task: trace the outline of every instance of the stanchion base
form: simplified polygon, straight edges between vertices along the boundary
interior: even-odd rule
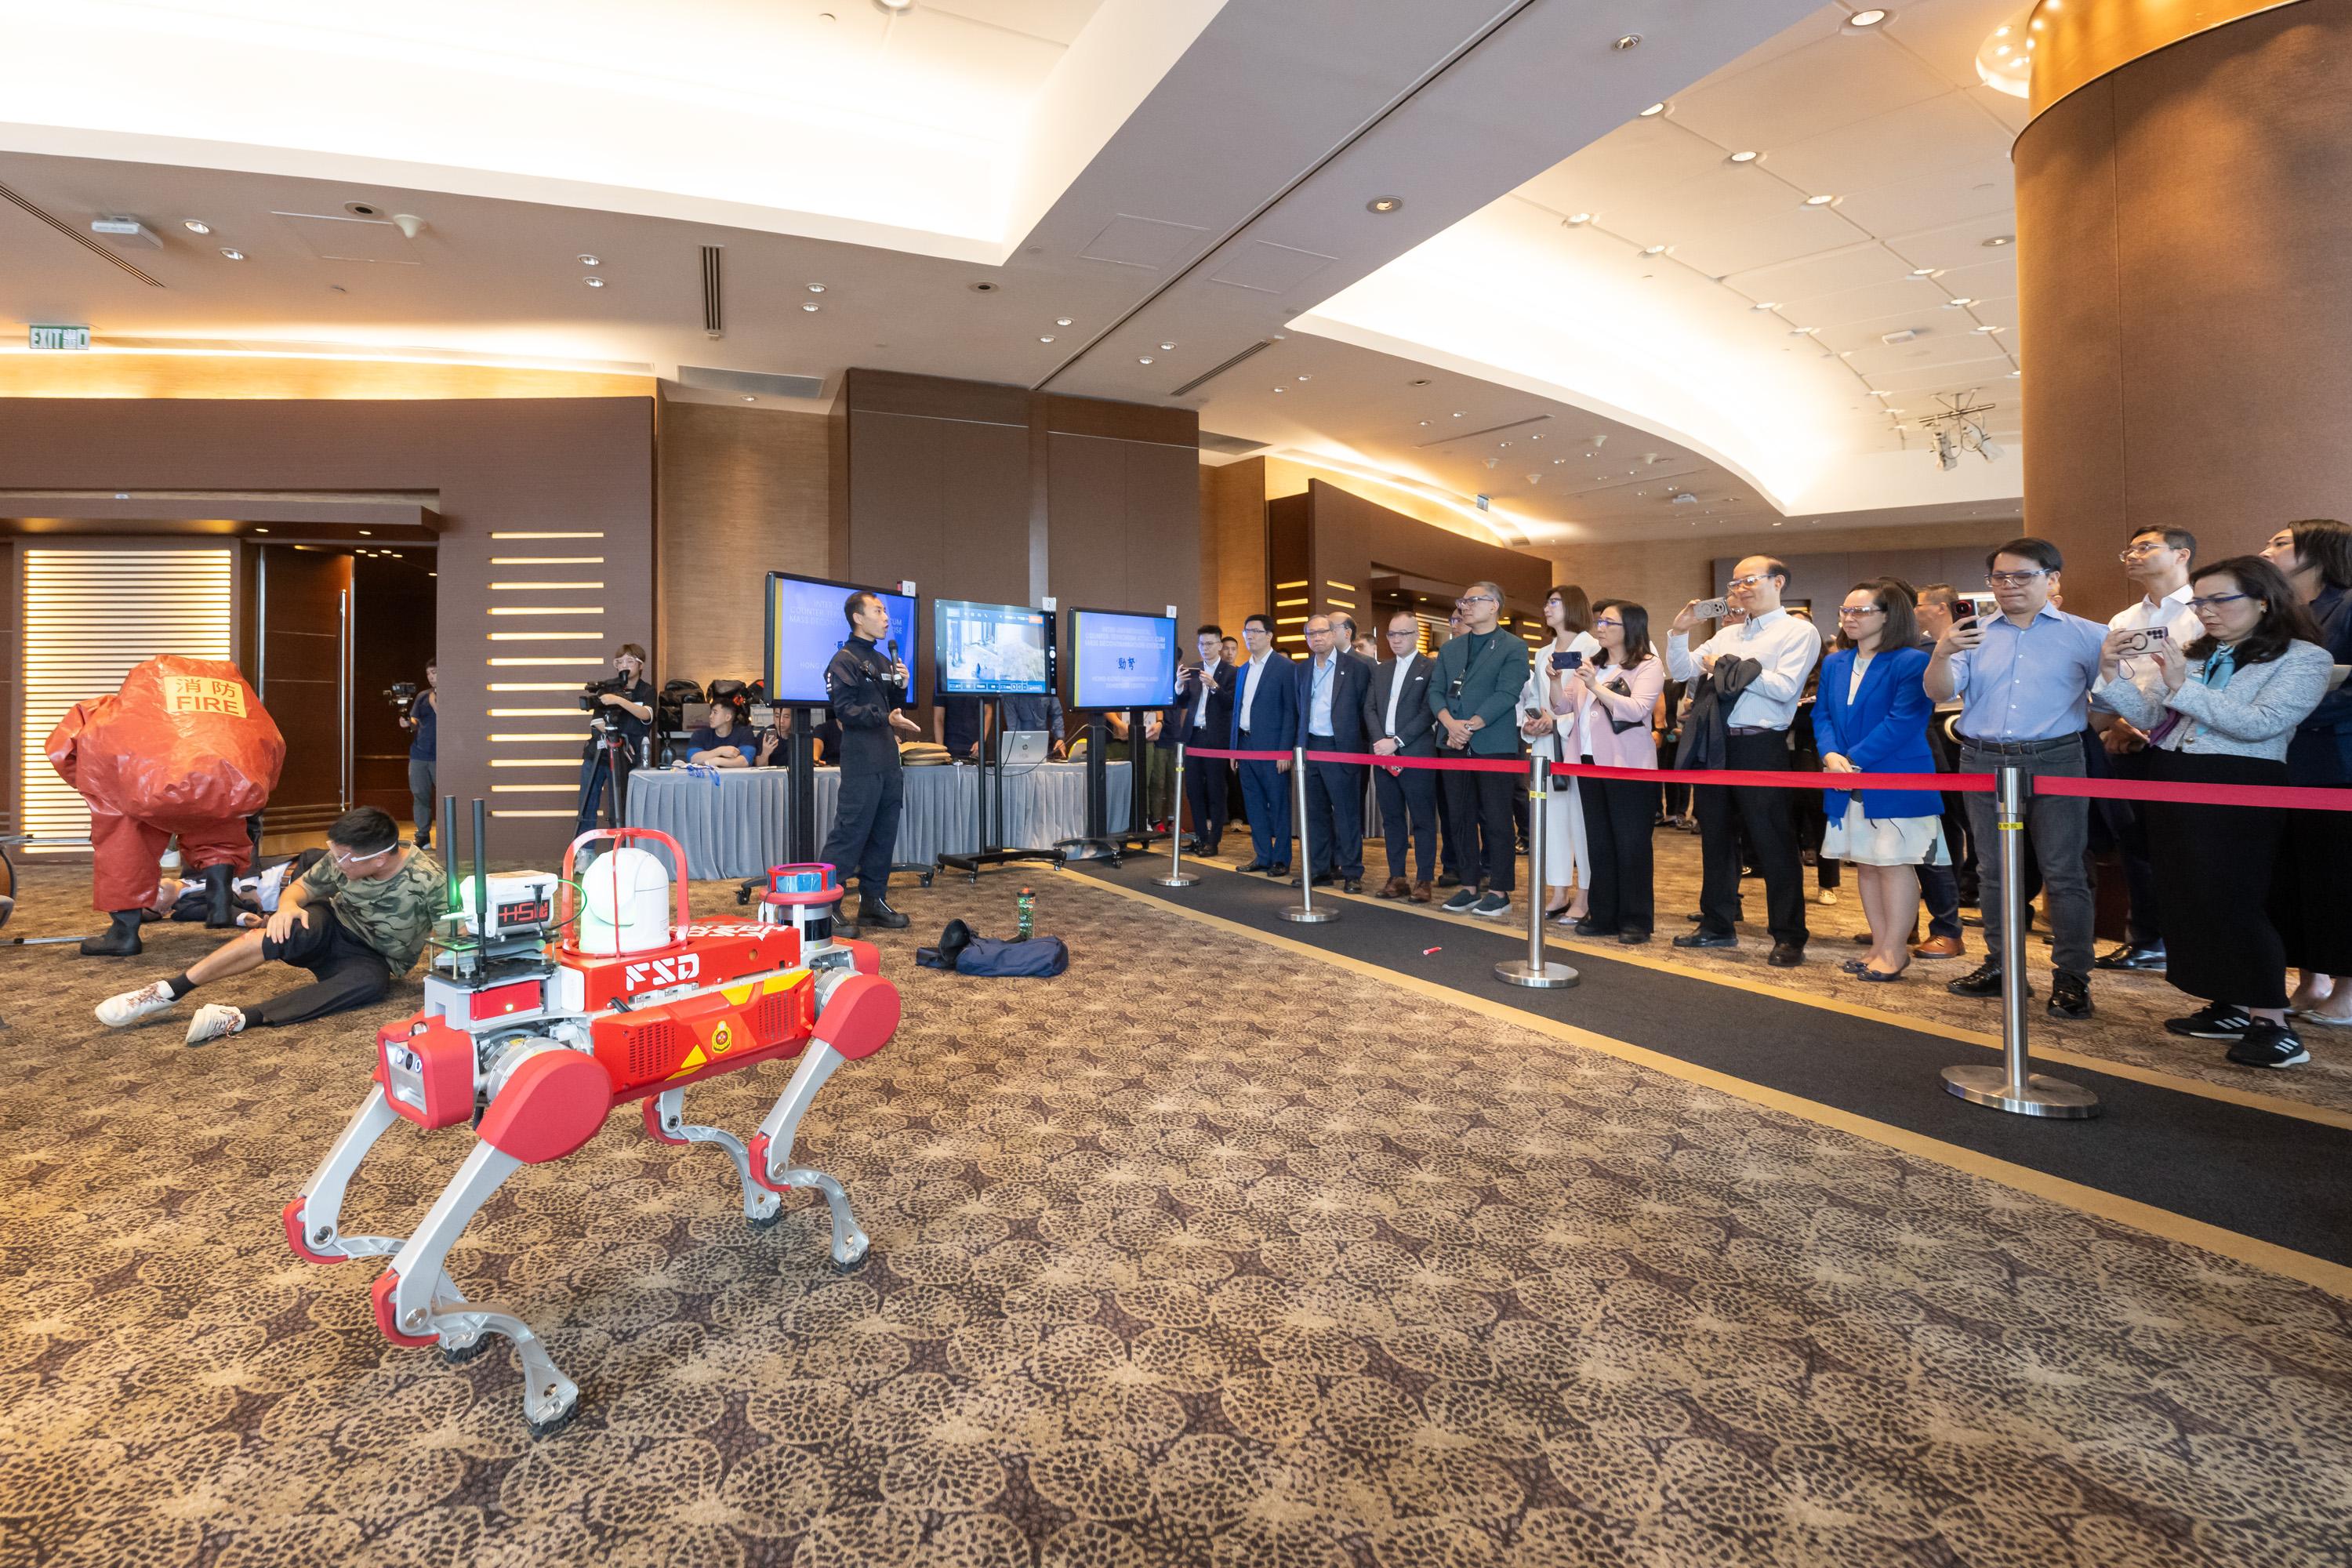
[[[1295,923],[1313,924],[1330,923],[1339,918],[1335,910],[1323,908],[1297,907],[1284,909],[1278,912],[1281,919]]]
[[[1494,971],[1495,977],[1504,983],[1527,988],[1544,989],[1563,989],[1578,984],[1580,977],[1573,967],[1548,962],[1534,965],[1523,958],[1496,964]]]
[[[1152,879],[1153,884],[1166,888],[1186,888],[1195,886],[1199,883],[1199,878],[1187,874],[1179,874]]]
[[[1947,1068],[1941,1074],[1948,1092],[1971,1102],[2022,1115],[2053,1119],[2085,1119],[2096,1116],[2100,1108],[2096,1094],[2084,1088],[2046,1075],[2028,1074],[2023,1097],[2013,1096],[2005,1068],[1997,1066],[1968,1065]]]

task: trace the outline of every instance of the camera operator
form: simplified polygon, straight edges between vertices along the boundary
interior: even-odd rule
[[[435,805],[437,798],[436,773],[437,712],[436,697],[438,668],[429,660],[425,668],[425,689],[413,699],[400,720],[401,727],[413,732],[408,757],[408,778],[411,789],[415,847],[430,849]]]
[[[615,676],[605,681],[593,683],[583,702],[592,702],[592,738],[583,752],[576,833],[584,834],[595,826],[606,774],[600,753],[606,750],[607,739],[618,743],[610,750],[614,822],[623,820],[625,804],[625,775],[639,761],[654,714],[655,689],[646,677],[646,654],[641,646],[625,642],[614,652]]]

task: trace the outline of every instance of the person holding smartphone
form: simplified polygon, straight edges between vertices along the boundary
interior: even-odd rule
[[[1584,760],[1604,766],[1650,769],[1659,765],[1653,727],[1665,684],[1664,665],[1650,648],[1647,609],[1629,600],[1603,599],[1594,607],[1591,631],[1599,648],[1571,669],[1585,740]],[[1584,777],[1572,781],[1580,797],[1591,858],[1588,919],[1574,928],[1580,936],[1615,938],[1625,946],[1648,942],[1654,926],[1653,817],[1657,790],[1646,782]]]
[[[2186,646],[2203,636],[2203,628],[2189,604],[2196,537],[2185,528],[2146,527],[2134,530],[2117,559],[2143,596],[2108,620],[2110,631],[2126,634],[2120,641],[2119,676],[2160,702],[2163,661],[2156,646],[2169,640]],[[2155,876],[2145,826],[2147,815],[2139,802],[2101,801],[2096,808],[2113,835],[2126,878],[2127,904],[2125,944],[2094,960],[2095,968],[2163,972],[2166,963]],[[2103,701],[2095,700],[2091,720],[2100,737],[2099,755],[2092,757],[2111,777],[2137,781],[2151,776],[2147,734]]]
[[[1577,672],[1601,650],[1593,633],[1588,596],[1579,585],[1561,585],[1549,589],[1542,611],[1552,638],[1535,650],[1526,686],[1520,695],[1520,731],[1534,752],[1550,761],[1579,763],[1591,754],[1585,735],[1586,699]],[[1575,926],[1588,915],[1591,869],[1580,793],[1563,781],[1563,786],[1548,790],[1545,862],[1540,871],[1546,889],[1545,915],[1561,925]]]

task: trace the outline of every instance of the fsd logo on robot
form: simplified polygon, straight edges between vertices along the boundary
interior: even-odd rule
[[[646,985],[663,986],[688,982],[699,975],[700,957],[694,952],[678,956],[627,964],[624,972],[624,990],[633,992]]]

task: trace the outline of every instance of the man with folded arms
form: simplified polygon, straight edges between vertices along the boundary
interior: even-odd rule
[[[1517,758],[1521,754],[1516,709],[1532,661],[1528,647],[1517,634],[1500,627],[1503,591],[1490,581],[1473,584],[1459,602],[1465,628],[1441,649],[1429,699],[1447,754],[1481,759]],[[1442,907],[1448,911],[1496,919],[1509,912],[1516,875],[1512,800],[1517,779],[1504,772],[1448,770],[1442,786],[1451,837],[1460,847],[1462,886]],[[1473,884],[1483,871],[1486,885],[1483,891]]]
[[[1398,611],[1391,619],[1385,635],[1392,658],[1377,666],[1366,698],[1363,722],[1374,752],[1383,756],[1431,757],[1435,754],[1436,725],[1427,697],[1436,661],[1418,652],[1419,622],[1411,611]],[[1378,794],[1390,876],[1378,896],[1384,899],[1409,898],[1419,904],[1431,901],[1436,833],[1436,774],[1426,768],[1375,766],[1372,778]],[[1409,847],[1416,857],[1418,878],[1407,882]]]

